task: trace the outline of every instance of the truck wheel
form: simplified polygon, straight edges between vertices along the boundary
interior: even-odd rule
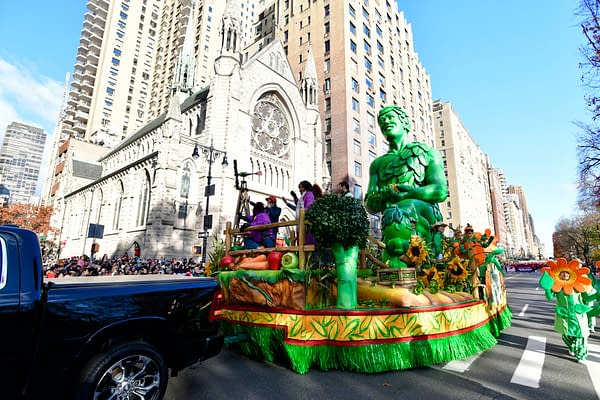
[[[164,394],[168,379],[168,369],[163,356],[153,345],[143,342],[129,342],[110,349],[106,352],[93,357],[83,369],[80,378],[76,399],[83,400],[121,399],[136,400],[161,400]]]

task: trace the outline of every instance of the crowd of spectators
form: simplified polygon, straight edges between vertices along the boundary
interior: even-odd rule
[[[143,259],[139,257],[129,257],[126,253],[122,256],[109,257],[105,254],[102,258],[98,258],[91,260],[88,256],[74,257],[60,260],[56,263],[45,265],[45,277],[52,278],[82,276],[104,276],[127,275],[168,274],[173,274],[191,276],[204,276],[204,268],[191,258],[159,258]]]

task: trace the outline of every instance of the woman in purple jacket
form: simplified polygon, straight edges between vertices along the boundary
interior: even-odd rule
[[[299,210],[301,209],[308,210],[315,201],[315,197],[313,191],[313,187],[311,183],[305,180],[301,181],[298,187],[301,195],[296,204],[292,204],[282,197],[282,198],[287,206],[296,211],[296,219],[300,218],[299,217]],[[312,234],[311,235],[307,230],[305,238],[305,244],[315,244],[316,241]]]
[[[244,249],[255,249],[260,246],[269,247],[275,247],[275,239],[273,229],[268,229],[261,231],[250,231],[244,239]],[[257,226],[271,223],[269,216],[266,211],[264,204],[261,202],[257,202],[254,206],[252,216],[247,217],[250,226]]]

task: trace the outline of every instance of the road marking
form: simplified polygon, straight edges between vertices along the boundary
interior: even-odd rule
[[[520,313],[518,315],[519,317],[523,317],[524,316],[526,311],[527,311],[529,304],[525,304],[522,309]]]
[[[600,398],[600,345],[588,344],[588,350],[587,367],[589,375],[592,381],[597,397]]]
[[[539,291],[540,287],[538,285],[538,288],[537,286],[535,290],[538,291]]]
[[[520,361],[512,377],[511,382],[517,384],[534,388],[539,388],[539,382],[541,378],[542,370],[545,358],[546,337],[533,336],[529,336],[525,351],[523,353]]]
[[[472,356],[467,358],[463,360],[455,360],[448,363],[442,368],[446,370],[462,373],[468,370],[473,362],[478,358],[481,353]]]

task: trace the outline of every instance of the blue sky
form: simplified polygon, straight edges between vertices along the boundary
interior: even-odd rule
[[[578,130],[573,121],[590,121],[586,110],[579,66],[581,60],[579,48],[583,41],[574,8],[579,1],[549,0],[514,0],[492,1],[470,0],[448,1],[440,0],[402,1],[398,3],[412,27],[415,50],[431,78],[433,97],[451,102],[454,109],[481,149],[489,155],[493,166],[504,169],[508,184],[520,185],[525,189],[529,211],[533,217],[537,235],[546,245],[546,255],[552,255],[551,236],[558,218],[575,213],[577,166],[576,151]]]
[[[523,186],[526,192],[529,210],[533,217],[537,234],[546,245],[546,255],[551,253],[551,234],[557,220],[574,212],[576,193],[576,128],[572,121],[589,121],[584,102],[578,65],[581,60],[578,49],[583,41],[574,12],[577,1],[553,0],[454,1],[440,0],[401,1],[399,5],[412,25],[415,48],[423,65],[431,77],[433,96],[452,103],[462,122],[483,150],[489,155],[494,166],[504,169],[508,183]],[[65,0],[43,1],[0,1],[0,135],[4,134],[7,124],[13,121],[29,122],[42,127],[49,133],[53,132],[60,105],[65,74],[72,71],[85,9],[85,0]]]

